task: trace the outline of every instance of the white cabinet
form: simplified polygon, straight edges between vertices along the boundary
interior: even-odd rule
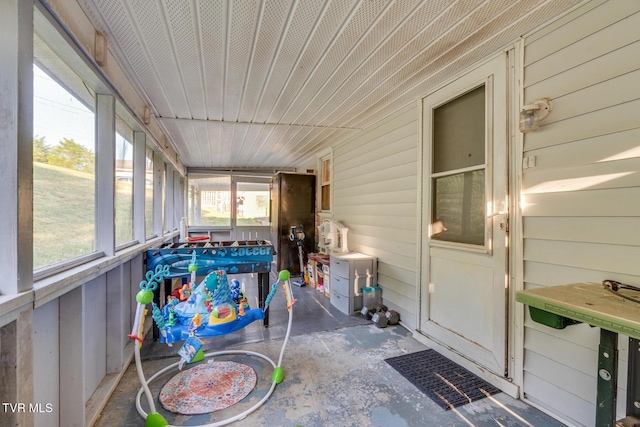
[[[377,282],[377,259],[374,257],[358,253],[351,252],[347,253],[331,254],[330,259],[330,287],[331,291],[330,296],[330,300],[333,305],[341,311],[347,314],[352,314],[358,311],[362,308],[362,288],[369,286],[376,286]]]

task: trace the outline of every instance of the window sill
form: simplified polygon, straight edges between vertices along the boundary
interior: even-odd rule
[[[189,232],[198,232],[217,231],[228,231],[232,230],[232,226],[189,226],[188,229]]]
[[[34,295],[33,291],[29,290],[18,294],[8,295],[0,295],[0,327],[18,319],[20,313],[26,308],[31,308],[33,305]]]
[[[158,238],[148,241],[143,244],[136,244],[118,252],[113,256],[108,257],[104,256],[34,282],[33,291],[33,296],[34,308],[37,308],[61,296],[118,266],[132,259],[142,253],[149,248],[156,246],[179,235],[179,232],[175,231]]]

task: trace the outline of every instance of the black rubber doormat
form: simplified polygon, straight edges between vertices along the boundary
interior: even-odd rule
[[[424,351],[391,358],[384,360],[393,368],[441,407],[447,410],[469,403],[500,392],[500,390],[430,348]]]

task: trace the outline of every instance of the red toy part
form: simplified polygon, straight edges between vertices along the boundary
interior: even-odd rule
[[[127,336],[140,342],[141,343],[144,341],[141,338],[137,336],[132,334],[128,334]]]
[[[209,240],[209,236],[196,236],[192,237],[188,237],[186,238],[187,242],[192,242],[207,241]]]

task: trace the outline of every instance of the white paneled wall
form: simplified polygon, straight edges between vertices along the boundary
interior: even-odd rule
[[[382,287],[383,303],[400,313],[402,322],[411,329],[415,329],[417,308],[416,297],[417,241],[417,167],[418,155],[417,114],[416,107],[412,104],[336,147],[333,159],[333,214],[335,219],[349,228],[348,243],[351,250],[378,257],[378,285]]]
[[[135,297],[144,273],[143,256],[140,254],[64,294],[36,308],[33,312],[34,353],[33,358],[34,402],[42,405],[44,411],[34,414],[34,425],[60,426],[89,425],[98,414],[99,408],[132,356],[133,342],[126,336],[131,331]],[[46,409],[51,408],[57,417]]]
[[[640,201],[640,118],[638,111],[640,96],[640,3],[636,1],[593,1],[525,39],[524,102],[528,103],[539,97],[550,97],[554,103],[554,109],[537,132],[524,135],[524,156],[535,156],[537,166],[523,170],[524,287],[529,288],[586,281],[599,282],[606,278],[640,284]],[[564,330],[555,330],[533,323],[527,314],[524,342],[524,392],[527,398],[570,422],[580,425],[594,425],[595,413],[598,329],[583,325],[573,326]],[[621,336],[620,340],[619,396],[624,396],[626,385],[626,338]],[[618,414],[624,417],[624,398],[618,397]]]

